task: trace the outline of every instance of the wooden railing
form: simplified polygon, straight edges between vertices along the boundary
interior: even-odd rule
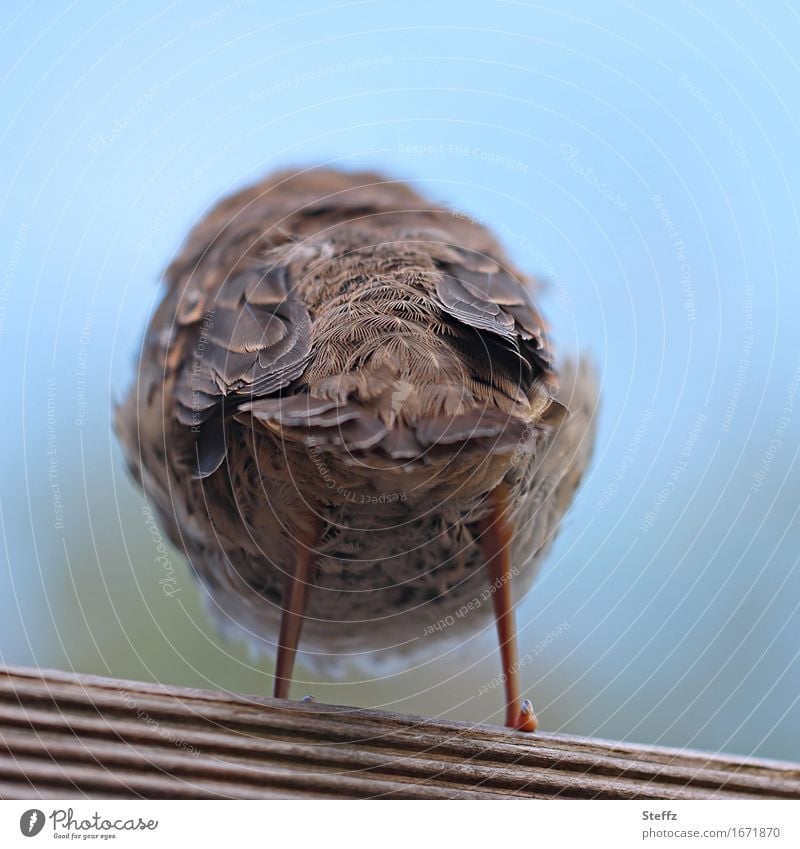
[[[24,668],[0,668],[0,797],[7,798],[521,798],[629,798],[654,799],[737,798],[800,798],[800,765],[547,734],[527,735],[498,728],[302,702],[285,701]]]

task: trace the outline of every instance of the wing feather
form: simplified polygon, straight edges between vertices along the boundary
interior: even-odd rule
[[[202,292],[198,284],[184,293],[178,320],[192,333],[187,344],[188,357],[184,356],[174,384],[175,416],[180,423],[191,427],[195,435],[194,475],[200,478],[210,475],[221,465],[225,455],[224,422],[238,411],[244,402],[279,392],[301,375],[311,355],[311,320],[305,305],[292,292],[287,265],[280,264],[245,269],[225,279],[214,288]]]

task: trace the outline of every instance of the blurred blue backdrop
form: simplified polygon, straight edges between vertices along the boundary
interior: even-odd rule
[[[800,16],[789,4],[559,2],[556,9],[525,2],[361,2],[334,4],[210,0],[206,2],[4,3],[1,26],[0,347],[3,369],[0,607],[0,660],[262,694],[270,691],[270,665],[251,661],[242,646],[214,635],[182,559],[172,552],[179,594],[163,594],[155,540],[110,429],[110,408],[130,379],[144,324],[159,294],[158,277],[190,225],[220,196],[278,166],[324,163],[380,170],[416,182],[429,196],[491,223],[520,265],[550,281],[543,305],[562,351],[591,351],[601,372],[603,400],[596,460],[542,575],[520,611],[522,651],[546,641],[522,670],[545,729],[800,760],[800,593],[798,499],[800,488],[800,288],[797,284],[800,87]],[[497,722],[501,695],[478,691],[498,670],[489,639],[480,652],[456,653],[381,679],[332,684],[301,670],[301,688],[324,700]]]

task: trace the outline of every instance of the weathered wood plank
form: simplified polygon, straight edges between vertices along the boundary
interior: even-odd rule
[[[0,797],[5,798],[488,798],[627,798],[656,799],[733,798],[800,798],[800,765],[546,734],[527,735],[498,728],[311,703],[286,701],[24,668],[0,668]]]

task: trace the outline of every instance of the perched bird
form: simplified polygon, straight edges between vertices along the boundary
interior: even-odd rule
[[[520,698],[513,606],[531,582],[591,455],[596,391],[590,368],[566,365],[559,376],[543,320],[534,302],[535,283],[514,268],[490,232],[469,217],[429,203],[407,185],[372,174],[316,170],[278,173],[223,200],[196,226],[166,273],[166,292],[147,329],[136,381],[117,411],[117,426],[130,468],[155,506],[172,542],[185,552],[223,630],[238,629],[262,647],[277,650],[274,695],[287,698],[298,643],[321,659],[410,652],[444,634],[457,637],[495,617],[505,685],[507,726],[535,730],[533,706]]]

